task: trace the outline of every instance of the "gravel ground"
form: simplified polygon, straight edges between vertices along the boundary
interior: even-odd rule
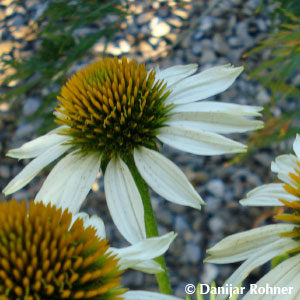
[[[162,152],[179,165],[208,204],[200,211],[166,202],[153,192],[152,201],[161,234],[174,230],[179,234],[166,256],[172,285],[177,296],[185,297],[184,284],[201,282],[206,283],[216,280],[221,285],[238,265],[223,265],[203,264],[206,249],[227,235],[249,229],[263,214],[267,215],[268,210],[261,208],[244,208],[238,205],[238,201],[251,189],[264,183],[271,182],[274,178],[270,171],[270,164],[273,158],[291,148],[291,144],[281,143],[260,151],[239,165],[226,165],[233,156],[202,157],[177,151],[168,147],[163,147]],[[201,70],[216,65],[231,63],[235,65],[244,64],[241,55],[265,37],[270,26],[267,8],[260,13],[254,13],[260,0],[188,1],[177,2],[171,1],[129,1],[131,12],[137,14],[129,16],[121,27],[122,29],[109,44],[107,51],[114,55],[127,55],[147,64],[149,68],[156,66],[163,68],[178,64],[198,63]],[[1,154],[0,175],[0,185],[1,189],[27,164],[28,160],[18,162],[4,156],[8,149],[19,146],[33,137],[41,119],[29,124],[23,118],[31,115],[41,104],[38,96],[28,98],[18,112],[9,112],[6,105],[0,106],[0,150]],[[28,24],[40,14],[44,7],[39,1],[26,0],[16,8],[9,5],[11,1],[0,1],[0,34],[2,38],[1,51],[9,56],[15,51],[32,53],[32,49],[21,49],[22,34]],[[268,102],[270,97],[267,91],[256,83],[249,80],[245,71],[229,90],[211,99],[211,100],[254,105],[263,105]],[[108,212],[103,191],[103,183],[100,177],[89,194],[83,209],[90,214],[98,214],[105,220],[109,240],[117,247],[126,245],[124,240],[114,227]],[[124,277],[123,284],[134,289],[156,289],[155,277],[132,271],[127,271]],[[26,187],[13,195],[18,199],[24,198],[28,199],[33,198],[47,175],[49,169],[38,176]],[[95,58],[103,49],[105,40],[99,40],[92,50],[87,61]],[[260,269],[253,273],[251,280],[255,280],[264,270]],[[234,135],[235,140],[245,141],[246,136]],[[250,67],[255,63],[247,60],[246,64]],[[74,65],[74,71],[83,65]],[[261,220],[260,225],[271,220]],[[0,195],[0,201],[4,199],[4,195]],[[273,113],[281,114],[279,109]]]

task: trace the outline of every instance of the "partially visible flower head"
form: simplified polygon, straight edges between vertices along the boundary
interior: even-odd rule
[[[54,206],[45,206],[41,203],[35,203],[31,201],[27,210],[25,200],[21,204],[16,201],[0,202],[0,299],[29,299],[33,300],[76,299],[121,299],[126,290],[119,287],[122,272],[119,268],[118,259],[108,251],[109,245],[105,238],[99,239],[96,234],[96,230],[91,227],[84,228],[82,219],[76,220],[70,228],[72,215],[65,211],[63,214],[61,209],[57,210]]]
[[[105,237],[105,229],[102,220],[95,216],[90,218],[84,213],[73,215],[66,210],[58,209],[54,206],[31,202],[27,210],[25,201],[19,202],[13,200],[0,203],[0,300],[22,299],[33,300],[61,299],[120,300],[142,299],[144,295],[152,299],[171,300],[179,300],[178,298],[144,291],[128,291],[120,286],[121,276],[125,269],[134,268],[149,273],[156,273],[161,271],[160,267],[153,259],[166,251],[176,235],[172,232],[161,237],[146,239],[134,245],[120,249],[110,247]]]
[[[56,122],[67,126],[63,133],[72,137],[71,143],[82,152],[99,152],[110,157],[115,154],[125,154],[132,153],[133,149],[139,145],[149,147],[154,149],[157,130],[162,127],[172,106],[165,103],[166,98],[170,95],[170,91],[166,91],[167,83],[155,79],[155,71],[147,72],[144,64],[137,65],[134,60],[128,61],[125,57],[120,61],[115,57],[97,61],[74,75],[61,90],[61,94],[58,98],[60,105],[56,109],[59,113]]]
[[[78,211],[96,178],[101,166],[105,168],[104,179],[105,192],[109,210],[115,223],[122,234],[131,244],[146,238],[143,202],[132,174],[132,169],[136,170],[153,190],[164,198],[174,203],[200,209],[204,202],[181,170],[172,162],[158,152],[157,142],[163,143],[184,151],[200,155],[216,155],[246,151],[246,146],[221,135],[237,132],[245,132],[263,127],[263,122],[253,118],[260,115],[260,107],[201,100],[227,90],[242,71],[242,67],[235,68],[229,65],[219,66],[194,74],[197,70],[198,65],[175,66],[163,70],[147,71],[144,65],[126,59],[106,58],[88,66],[74,75],[62,89],[58,99],[60,103],[56,109],[56,121],[63,125],[49,133],[8,152],[8,156],[20,159],[27,158],[36,158],[2,190],[6,195],[17,191],[33,179],[43,168],[66,152],[70,152],[57,163],[45,181],[35,200],[47,203],[53,200],[58,207],[68,208],[73,214]]]
[[[279,178],[284,183],[278,183],[266,184],[249,192],[246,199],[241,200],[242,205],[275,206],[284,206],[285,213],[274,216],[274,218],[288,223],[269,225],[232,235],[224,239],[206,252],[210,255],[205,261],[214,263],[231,263],[244,260],[240,267],[229,278],[226,283],[235,286],[245,279],[252,270],[277,256],[288,254],[290,257],[282,262],[264,276],[257,282],[257,286],[262,287],[266,285],[282,287],[290,287],[291,292],[283,299],[298,300],[300,296],[300,287],[299,283],[300,277],[300,170],[300,135],[297,135],[293,145],[295,154],[286,155],[282,155],[276,158],[271,167],[274,172],[278,173]],[[251,300],[256,299],[252,294],[248,293],[242,300]],[[270,295],[266,294],[258,298],[261,300],[270,299]],[[226,295],[217,297],[217,300],[225,299]]]

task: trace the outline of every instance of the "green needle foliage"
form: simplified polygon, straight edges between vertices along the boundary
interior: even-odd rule
[[[292,80],[299,74],[300,68],[300,12],[299,1],[283,0],[278,3],[279,4],[273,15],[274,25],[269,37],[252,50],[245,54],[245,57],[260,55],[264,51],[269,51],[270,54],[268,59],[262,61],[260,60],[255,69],[248,70],[251,79],[255,80],[262,84],[271,94],[271,101],[264,107],[265,119],[265,127],[254,133],[249,137],[248,145],[249,149],[248,154],[261,148],[266,147],[273,142],[281,141],[295,136],[295,134],[300,132],[300,127],[299,123],[300,115],[300,105],[298,105],[300,98],[300,91],[299,84]],[[292,111],[285,110],[280,116],[274,116],[271,109],[282,104],[282,102],[290,102],[298,101],[296,108]],[[247,156],[243,155],[238,155],[233,162],[239,161]]]
[[[32,119],[42,115],[46,122],[43,127],[43,131],[47,131],[53,119],[52,113],[57,94],[67,78],[67,72],[74,63],[82,60],[83,56],[87,54],[89,49],[102,37],[106,37],[106,42],[110,40],[118,30],[122,20],[126,15],[126,7],[122,7],[120,0],[53,0],[48,2],[47,8],[41,16],[31,26],[32,31],[41,42],[37,51],[30,57],[26,59],[7,58],[7,54],[0,57],[0,61],[4,66],[4,70],[9,68],[13,70],[13,74],[9,76],[1,83],[5,91],[1,98],[0,103],[5,101],[14,104],[18,104],[26,97],[33,95],[37,95],[42,97],[42,104],[38,110],[31,118]],[[77,33],[88,27],[93,29],[87,33]],[[24,39],[24,48],[26,48],[27,41]],[[17,81],[15,86],[10,83]]]

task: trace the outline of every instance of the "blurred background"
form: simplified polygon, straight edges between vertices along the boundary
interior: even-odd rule
[[[0,190],[27,164],[28,160],[18,162],[4,156],[8,149],[15,148],[55,127],[52,114],[60,88],[73,73],[93,61],[108,55],[120,57],[125,55],[147,65],[148,69],[155,67],[164,68],[175,65],[197,63],[200,71],[215,65],[232,64],[245,67],[245,71],[227,91],[210,99],[215,101],[264,106],[265,128],[252,134],[230,136],[249,145],[249,151],[246,155],[232,156],[201,157],[164,147],[163,152],[181,168],[208,204],[200,211],[173,204],[152,193],[152,201],[161,234],[174,230],[179,234],[166,256],[173,289],[177,296],[185,297],[184,286],[188,283],[209,283],[215,279],[220,286],[239,264],[223,265],[203,264],[206,250],[227,235],[272,222],[273,209],[259,208],[243,208],[238,203],[249,190],[262,184],[271,182],[275,179],[270,170],[270,163],[276,156],[290,151],[295,134],[300,132],[300,71],[300,6],[297,0],[266,1],[256,0],[228,0],[136,1],[56,0],[43,1],[33,0],[0,0],[0,151]],[[106,224],[108,238],[114,247],[126,246],[125,242],[115,228],[108,212],[103,191],[103,184],[100,174],[82,209],[91,214],[97,214],[103,218]],[[124,277],[124,285],[133,289],[156,290],[155,277],[129,270]],[[28,185],[13,196],[19,199],[33,199],[51,168],[47,168]],[[254,282],[267,270],[268,265],[253,272],[249,280]],[[0,202],[5,199],[1,193]]]

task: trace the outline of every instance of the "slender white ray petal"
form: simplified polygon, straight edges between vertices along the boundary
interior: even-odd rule
[[[289,154],[286,154],[276,157],[275,162],[272,162],[271,166],[271,170],[276,173],[278,173],[278,178],[284,182],[288,183],[289,184],[298,186],[297,185],[297,184],[289,175],[290,172],[294,173],[294,169],[297,168],[300,172],[300,167],[297,166],[297,158],[295,155]]]
[[[233,288],[238,286],[249,274],[253,270],[257,267],[265,263],[273,258],[297,247],[299,243],[289,238],[282,238],[260,249],[254,253],[251,257],[241,264],[241,266],[227,279],[226,284],[230,285],[231,283]],[[215,300],[222,300],[226,299],[226,294],[219,294]]]
[[[146,238],[144,218],[144,210],[142,200],[140,194],[129,169],[125,163],[119,158],[114,158],[109,163],[106,169],[104,177],[104,184],[108,207],[110,211],[113,220],[118,229],[127,241],[133,244]]]
[[[78,212],[87,195],[90,190],[92,185],[95,180],[100,167],[100,158],[99,154],[91,154],[83,156],[73,151],[57,163],[48,176],[39,192],[36,196],[35,201],[41,201],[47,205],[49,203],[54,204],[58,207],[62,207],[63,209],[67,209],[74,214]]]
[[[183,79],[193,74],[197,71],[198,65],[196,64],[190,64],[188,65],[179,65],[171,67],[168,68],[161,71],[158,70],[156,73],[156,80],[162,80],[162,79],[168,84],[168,88],[173,84],[174,84]]]
[[[70,227],[71,228],[77,219],[82,219],[84,224],[89,218],[89,215],[88,214],[84,212],[79,212],[81,213],[72,214],[72,218],[71,222]]]
[[[70,137],[63,135],[56,134],[62,129],[66,126],[61,126],[57,128],[44,135],[24,144],[19,148],[14,149],[7,151],[9,152],[5,155],[14,158],[22,159],[29,158],[33,158],[38,156],[47,150],[51,147],[55,145],[62,144],[70,139]]]
[[[14,179],[10,181],[8,185],[4,188],[3,193],[6,195],[13,193],[25,186],[28,183],[46,166],[56,159],[69,149],[72,146],[64,146],[59,144],[51,147],[46,150],[27,165]]]
[[[193,187],[184,174],[177,166],[164,156],[157,152],[144,147],[134,150],[134,159],[137,167],[141,175],[152,189],[166,199],[172,202],[179,204],[193,207],[199,209],[201,208],[201,204],[205,204],[205,203],[198,194]]]
[[[295,153],[299,160],[300,158],[300,134],[298,134],[297,133],[296,138],[293,144],[293,149]]]
[[[262,128],[264,125],[263,121],[258,120],[254,120],[244,117],[240,115],[236,115],[223,112],[182,112],[180,113],[176,113],[172,115],[171,119],[166,122],[167,125],[193,129],[226,134],[238,132],[244,132],[252,130],[256,130]]]
[[[173,87],[171,95],[167,98],[166,102],[168,103],[181,104],[190,103],[195,101],[204,99],[217,94],[225,90],[232,85],[235,80],[240,74],[243,70],[243,67],[239,67],[235,68],[229,65],[224,65],[211,68],[200,73],[189,77],[182,80]]]
[[[144,261],[133,266],[132,269],[134,269],[145,273],[152,274],[156,274],[161,272],[162,270],[163,272],[162,266],[161,268],[160,264],[153,260],[146,260],[148,261]]]
[[[216,263],[230,263],[245,260],[260,249],[279,240],[281,240],[280,233],[292,231],[295,225],[289,224],[275,224],[261,227],[231,235],[225,238],[211,248],[206,251],[210,255],[206,260],[207,262]]]
[[[89,218],[84,220],[84,227],[86,228],[90,226],[96,230],[96,235],[101,239],[106,238],[105,226],[103,220],[99,217],[96,215],[94,215]]]
[[[272,183],[270,184],[265,184],[254,189],[247,193],[246,198],[241,200],[240,199],[240,204],[247,206],[283,206],[283,203],[279,201],[280,199],[288,201],[297,201],[298,199],[299,198],[285,191],[282,183]]]
[[[227,113],[232,115],[249,116],[261,116],[260,111],[264,108],[260,106],[255,106],[236,104],[219,102],[215,101],[200,101],[202,102],[197,102],[180,105],[175,106],[172,110],[172,112],[212,112]]]
[[[170,127],[162,127],[164,128],[159,129],[159,133],[157,136],[162,142],[167,144],[175,148],[191,153],[201,155],[217,155],[229,153],[234,153],[245,152],[247,147],[240,143],[224,137],[218,134],[211,132],[207,132],[200,130],[192,130],[174,126]]]
[[[173,231],[160,237],[148,238],[138,242],[131,246],[119,249],[114,249],[114,253],[118,254],[120,258],[119,264],[122,270],[123,269],[131,268],[135,265],[147,260],[155,258],[165,253],[168,249],[173,240],[175,239],[176,235]]]
[[[281,263],[271,270],[256,283],[257,287],[265,287],[267,283],[271,286],[278,286],[278,282],[279,282],[283,279],[287,278],[288,279],[286,287],[290,286],[294,287],[293,292],[295,288],[299,287],[300,289],[300,284],[292,285],[291,281],[296,276],[300,274],[300,254],[295,256],[288,259]],[[250,294],[250,290],[243,298],[243,300],[253,300],[253,294]],[[265,300],[265,294],[255,296],[255,300]],[[298,298],[291,298],[296,300]],[[292,294],[293,297],[296,294]]]
[[[71,228],[74,223],[77,219],[82,219],[84,227],[87,228],[90,226],[91,226],[96,229],[96,235],[101,239],[106,238],[105,226],[103,220],[99,217],[95,215],[94,214],[91,218],[87,213],[81,212],[79,213],[73,214],[71,223],[70,228]]]
[[[284,155],[277,156],[274,163],[273,161],[271,165],[271,170],[276,173],[282,173],[280,172],[288,173],[293,171],[297,162],[297,158],[295,155],[291,154],[282,154]]]
[[[182,300],[182,299],[177,297],[163,294],[153,292],[143,291],[129,291],[122,295],[123,298],[124,296],[124,300]]]

